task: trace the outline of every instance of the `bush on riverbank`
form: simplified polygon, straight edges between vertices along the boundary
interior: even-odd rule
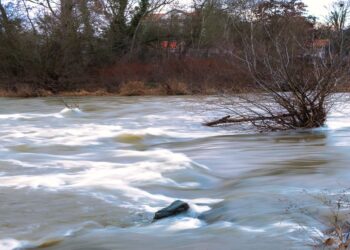
[[[196,58],[187,58],[183,59],[168,59],[160,61],[142,62],[121,62],[102,68],[93,70],[88,74],[77,77],[65,78],[43,82],[41,79],[32,79],[10,78],[2,80],[0,86],[0,96],[17,96],[21,97],[42,96],[65,95],[123,95],[127,96],[138,95],[180,95],[203,94],[217,94],[223,91],[228,92],[240,92],[253,87],[251,78],[241,65],[232,63],[223,58],[214,58],[210,59]]]
[[[10,0],[0,4],[0,88],[2,96],[40,96],[70,94],[82,95],[87,94],[108,95],[112,94],[135,95],[210,94],[225,92],[260,91],[246,61],[253,58],[244,58],[247,47],[251,42],[244,34],[250,33],[251,27],[257,27],[254,32],[260,59],[260,55],[270,55],[275,43],[271,38],[277,36],[283,28],[298,36],[302,35],[304,40],[295,56],[307,60],[320,56],[324,57],[339,50],[339,38],[337,34],[341,34],[345,54],[349,52],[350,33],[346,31],[344,24],[337,19],[325,24],[317,23],[315,18],[306,15],[306,7],[303,2],[287,0],[275,1],[241,1],[229,6],[221,2],[207,2],[181,9],[177,8],[172,1],[142,0],[134,2],[130,1],[83,1],[59,0],[52,7],[50,1],[25,1]],[[267,81],[271,80],[271,72],[261,71],[261,78]],[[266,34],[266,25],[271,25],[272,29]],[[290,34],[286,40],[293,42]],[[164,8],[171,11],[163,13]]]

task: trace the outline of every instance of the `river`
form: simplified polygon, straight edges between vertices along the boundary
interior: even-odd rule
[[[334,200],[338,194],[347,194],[350,186],[350,109],[340,108],[331,113],[325,127],[313,130],[286,132],[260,133],[241,127],[208,128],[200,124],[208,118],[208,112],[200,112],[206,104],[206,100],[192,97],[78,97],[65,99],[66,103],[78,103],[80,108],[66,109],[60,98],[0,99],[0,250],[27,249],[107,250],[112,249],[183,249],[311,249],[316,237],[321,237],[333,210],[324,200]],[[177,198],[189,203],[191,208],[187,213],[151,223],[154,212],[168,205]]]

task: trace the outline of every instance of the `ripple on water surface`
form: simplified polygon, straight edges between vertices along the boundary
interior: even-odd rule
[[[285,211],[291,203],[306,209],[321,207],[316,199],[310,198],[310,192],[314,198],[322,193],[322,189],[339,190],[347,186],[349,178],[349,117],[347,113],[338,111],[330,115],[327,126],[321,129],[288,133],[259,134],[239,128],[207,128],[200,124],[207,118],[205,113],[193,112],[193,107],[203,106],[206,100],[186,97],[157,98],[123,98],[105,97],[101,98],[77,98],[70,101],[79,104],[79,108],[70,109],[62,107],[62,101],[56,98],[18,99],[0,99],[0,104],[9,108],[5,111],[0,111],[0,201],[0,249],[42,248],[57,249],[136,249],[144,248],[157,249],[283,249],[288,246],[292,249],[310,248],[309,240],[317,234],[321,235],[324,225],[312,217],[295,210]],[[178,198],[189,203],[192,208],[186,214],[152,223],[153,213],[166,205]],[[312,210],[314,215],[321,213]]]

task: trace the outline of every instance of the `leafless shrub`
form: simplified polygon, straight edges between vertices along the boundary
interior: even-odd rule
[[[324,125],[327,115],[334,102],[332,95],[335,91],[337,85],[343,81],[348,74],[348,58],[341,48],[333,48],[334,41],[330,39],[321,42],[310,35],[310,30],[314,29],[313,25],[303,18],[301,14],[295,11],[297,1],[286,2],[294,5],[290,7],[277,7],[290,9],[296,12],[280,16],[275,14],[271,17],[267,17],[259,12],[261,19],[254,18],[246,21],[245,29],[238,30],[241,34],[243,51],[236,55],[247,67],[255,83],[258,95],[238,95],[228,101],[226,100],[221,104],[230,105],[228,115],[222,118],[205,124],[211,126],[230,123],[249,122],[261,130],[281,130],[303,128],[312,128]],[[342,36],[334,36],[338,39],[342,39]],[[332,30],[328,35],[331,37],[332,32],[336,32]],[[343,27],[337,32],[343,32]]]

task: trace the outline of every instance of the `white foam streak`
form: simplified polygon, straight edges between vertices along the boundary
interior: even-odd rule
[[[19,241],[18,241],[14,239],[0,239],[0,250],[13,250],[17,249],[21,247],[23,247],[24,244]]]
[[[60,111],[61,112],[55,113],[49,113],[45,114],[37,113],[28,113],[8,114],[0,114],[0,119],[7,120],[21,120],[19,119],[28,120],[42,118],[63,118],[66,116],[71,116],[78,115],[80,116],[84,114],[79,108],[65,108]]]
[[[143,203],[148,200],[156,202],[168,203],[173,201],[173,199],[164,195],[152,194],[142,189],[143,186],[150,185],[163,185],[184,188],[201,185],[199,183],[193,182],[178,183],[171,179],[163,176],[165,173],[187,168],[191,168],[191,159],[180,153],[174,153],[168,150],[162,149],[157,149],[145,152],[131,151],[121,151],[119,156],[131,155],[135,157],[145,157],[145,161],[139,161],[131,164],[127,163],[123,164],[119,163],[80,161],[57,161],[52,162],[47,166],[41,166],[45,168],[58,166],[63,169],[76,169],[81,171],[74,172],[34,175],[0,176],[0,186],[4,187],[23,188],[29,187],[34,189],[43,188],[51,190],[69,189],[84,190],[92,190],[97,188],[101,188],[115,190],[119,196],[124,196],[134,201]],[[110,202],[117,200],[110,196],[102,194],[96,195],[98,198]],[[203,203],[213,202],[214,201],[203,199],[197,201]],[[210,208],[205,207],[198,207],[198,211],[205,211]],[[19,162],[13,160],[14,164]]]
[[[350,110],[350,104],[338,103],[334,108],[334,110],[330,113],[326,122],[326,126],[322,129],[332,130],[336,130],[348,128],[350,127],[350,116],[349,118]]]
[[[187,218],[180,219],[175,221],[166,228],[167,231],[179,231],[184,230],[195,229],[200,227],[203,226],[204,222],[196,218],[192,218],[186,217]]]
[[[63,116],[59,113],[40,114],[36,113],[22,113],[17,114],[0,114],[0,120],[28,120],[42,118],[63,118]]]
[[[60,111],[60,114],[83,114],[83,113],[78,107],[72,108],[66,108],[68,107],[64,108],[64,109]]]

